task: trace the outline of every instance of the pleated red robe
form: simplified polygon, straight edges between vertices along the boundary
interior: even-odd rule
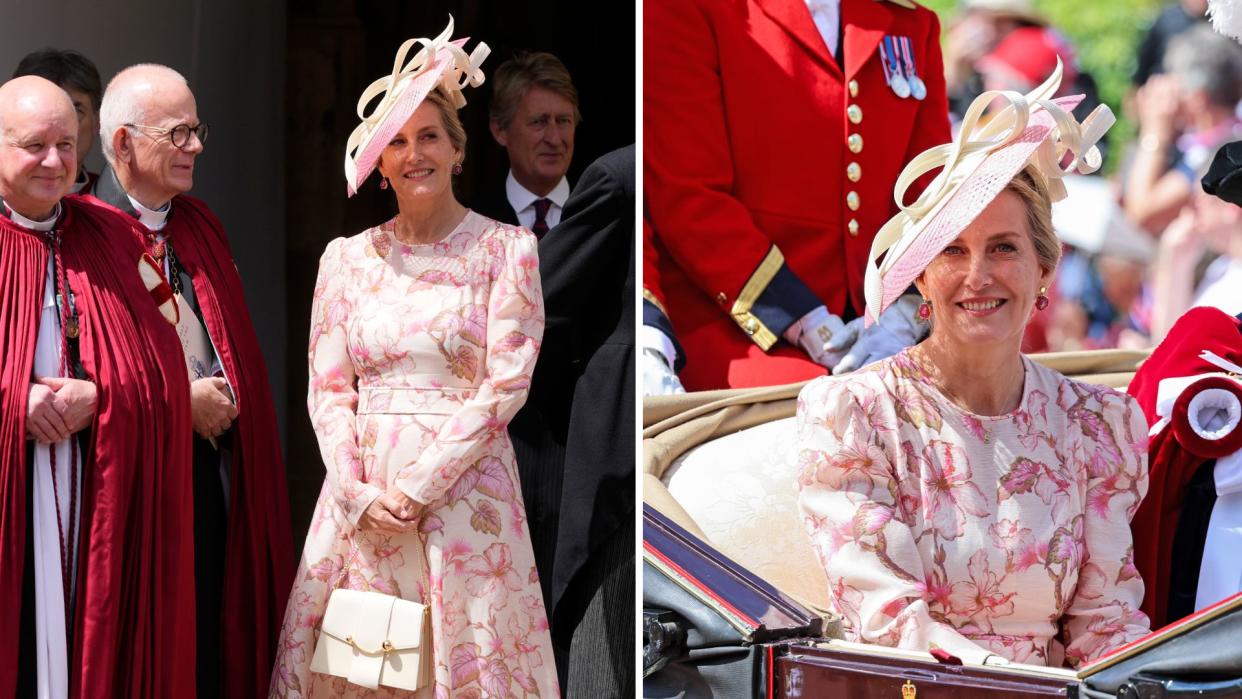
[[[85,373],[98,387],[98,405],[83,468],[80,555],[70,683],[71,697],[166,697],[193,694],[195,645],[193,594],[193,575],[190,419],[187,376],[176,333],[157,309],[136,272],[142,249],[134,241],[131,221],[77,197],[67,197],[57,229],[62,235],[61,256],[80,314],[80,354]],[[18,646],[31,640],[18,638],[27,525],[26,405],[47,268],[48,248],[44,236],[0,217],[0,620],[0,696],[12,696],[18,673],[35,669],[17,666]]]
[[[262,696],[267,693],[280,629],[292,583],[294,564],[287,486],[274,406],[265,362],[244,297],[244,292],[223,225],[201,200],[182,195],[174,198],[163,234],[167,236],[178,261],[191,278],[200,311],[235,396],[239,416],[232,433],[228,522],[226,545],[221,636],[224,667],[223,688],[226,697]]]

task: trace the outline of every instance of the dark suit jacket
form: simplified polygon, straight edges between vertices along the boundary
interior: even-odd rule
[[[543,353],[532,386],[532,399],[555,431],[566,430],[566,453],[552,589],[554,630],[565,616],[565,604],[573,594],[575,576],[600,546],[623,527],[632,530],[634,465],[635,227],[635,149],[632,145],[604,155],[589,166],[566,205],[562,221],[541,241],[539,249],[546,317]]]
[[[634,428],[635,174],[633,145],[605,155],[589,166],[566,204],[562,220],[539,244],[540,269],[545,300],[546,328],[528,402],[522,412],[537,415],[538,427],[564,445],[555,547],[552,567],[539,569],[540,577],[551,582],[548,608],[554,639],[567,639],[594,590],[575,590],[575,576],[602,544],[621,533],[633,537]],[[517,419],[510,425],[516,441],[536,442],[524,429]]]
[[[477,213],[500,222],[514,225],[518,225],[518,217],[507,199],[505,184],[508,173],[506,170],[505,176],[494,181],[486,183],[481,191],[476,194],[469,203],[470,208]]]

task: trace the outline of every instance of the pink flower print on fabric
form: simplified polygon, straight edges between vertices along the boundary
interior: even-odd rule
[[[999,483],[997,499],[1001,501],[1020,495],[1034,494],[1050,507],[1053,521],[1061,521],[1069,504],[1070,481],[1050,465],[1019,456],[1002,476]]]
[[[979,429],[972,431],[969,415],[923,385],[924,378],[904,352],[855,375],[814,380],[799,394],[799,515],[828,577],[830,604],[849,621],[846,638],[921,650],[931,641],[966,659],[995,653],[1016,661],[1080,663],[1148,632],[1146,618],[1131,611],[1142,601],[1142,586],[1134,567],[1127,515],[1146,489],[1144,456],[1128,446],[1146,429],[1132,399],[1108,390],[1083,386],[1025,359],[1027,384],[1021,404],[1011,415],[976,419]],[[1111,434],[1123,445],[1120,462],[1109,476],[1092,479],[1089,455]],[[1081,430],[1068,419],[1071,408],[1099,415],[1105,428]],[[904,410],[920,420],[891,420],[891,431],[871,430],[871,415],[896,415]],[[1115,634],[1097,638],[1086,629],[1097,617],[1108,619],[1124,615],[1121,625],[1094,624]],[[898,404],[907,396],[922,396],[927,408]],[[884,468],[858,467],[883,462]]]
[[[954,585],[951,607],[954,613],[967,617],[974,617],[985,614],[988,619],[1012,615],[1014,607],[1013,601],[1016,591],[1001,593],[1001,577],[990,569],[987,552],[981,550],[972,556],[967,567],[969,575],[969,580]]]
[[[963,451],[956,444],[932,439],[925,447],[921,456],[923,479],[923,495],[926,516],[939,536],[946,539],[955,539],[962,534],[968,516],[981,517],[988,515],[988,508],[984,496],[972,479],[972,471]]]
[[[482,555],[472,556],[466,564],[467,581],[466,586],[471,593],[479,597],[494,597],[503,602],[507,597],[506,591],[520,591],[523,586],[523,581],[513,568],[508,546],[500,543],[496,543],[489,546]]]
[[[430,598],[437,698],[481,697],[493,690],[500,695],[558,697],[555,666],[517,478],[516,463],[505,428],[525,397],[543,331],[542,295],[537,275],[515,261],[535,256],[536,242],[529,233],[468,213],[454,232],[433,246],[399,246],[391,241],[392,220],[351,238],[332,241],[321,260],[311,324],[309,407],[327,472],[286,614],[270,694],[291,699],[330,696],[352,699],[370,695],[365,690],[309,671],[309,657],[330,592],[355,541],[360,549],[341,583],[351,588],[383,590],[414,601]],[[424,504],[418,533],[359,532],[354,523],[372,501],[394,485]],[[424,541],[431,572],[422,567]]]

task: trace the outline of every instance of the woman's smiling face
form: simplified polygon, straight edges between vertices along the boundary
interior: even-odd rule
[[[932,260],[916,283],[923,296],[932,303],[933,333],[955,344],[989,344],[1009,340],[1019,343],[1025,327],[1032,315],[1035,301],[1041,287],[1046,286],[1051,274],[1040,266],[1023,199],[1014,192],[1006,190],[1001,192],[960,235]]]
[[[400,199],[442,196],[446,190],[451,191],[452,167],[462,158],[462,153],[453,147],[446,131],[438,107],[429,100],[425,100],[383,150],[377,167],[383,177],[387,178]]]

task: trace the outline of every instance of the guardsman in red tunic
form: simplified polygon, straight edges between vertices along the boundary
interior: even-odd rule
[[[644,7],[645,204],[654,231],[654,256],[668,316],[686,356],[680,378],[688,390],[780,384],[855,367],[913,343],[921,329],[913,319],[916,302],[898,303],[871,329],[862,331],[863,287],[866,260],[874,233],[897,211],[891,195],[899,172],[915,154],[950,140],[937,16],[907,0],[663,0]]]

